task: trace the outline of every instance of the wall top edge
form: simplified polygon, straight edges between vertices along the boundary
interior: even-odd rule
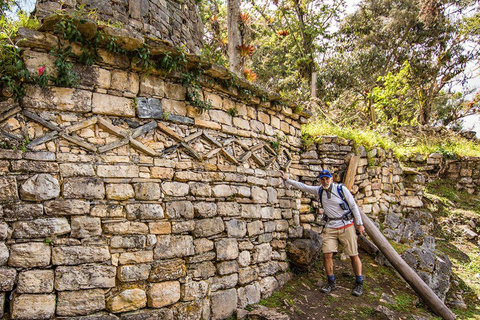
[[[207,61],[199,55],[182,52],[167,40],[145,36],[134,30],[125,28],[120,29],[105,25],[100,25],[92,20],[83,17],[81,21],[77,19],[77,28],[86,39],[91,39],[100,30],[105,38],[114,38],[117,46],[128,53],[132,53],[141,48],[145,47],[149,49],[151,59],[157,59],[166,55],[176,56],[183,55],[186,61],[186,68],[190,71],[203,69],[203,76],[199,82],[203,87],[221,89],[218,84],[212,83],[211,79],[228,84],[228,88],[221,90],[232,96],[276,111],[293,118],[304,117],[304,122],[312,116],[312,111],[302,107],[298,102],[283,100],[279,94],[252,83],[234,74],[224,67]],[[55,34],[55,26],[67,15],[55,13],[44,18],[43,22],[37,30],[23,28],[19,29],[15,40],[19,47],[34,49],[50,50],[58,45],[59,39]],[[181,75],[179,71],[148,70],[149,74],[156,75],[167,78],[179,79]],[[130,68],[138,72],[142,72],[141,68],[132,63]],[[101,43],[99,48],[106,47],[106,43]]]

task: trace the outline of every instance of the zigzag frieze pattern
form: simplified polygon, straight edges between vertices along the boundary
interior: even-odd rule
[[[222,143],[217,140],[202,130],[196,132],[185,137],[180,136],[170,128],[163,123],[153,120],[137,128],[128,131],[116,126],[106,119],[97,116],[64,128],[50,122],[29,111],[24,110],[23,112],[26,117],[52,130],[43,136],[30,142],[26,147],[31,150],[42,144],[55,139],[60,138],[80,147],[95,153],[103,153],[123,146],[128,145],[152,157],[163,157],[172,153],[180,151],[185,153],[198,161],[203,161],[211,158],[219,154],[223,155],[227,160],[236,165],[244,163],[251,159],[260,167],[266,167],[273,164],[278,168],[286,170],[290,166],[292,158],[288,150],[282,148],[281,152],[277,152],[266,143],[259,143],[251,147],[249,147],[235,137],[229,138]],[[93,125],[97,125],[109,133],[119,138],[119,140],[100,146],[89,143],[74,134],[75,132],[86,128]],[[177,143],[162,150],[155,150],[135,139],[157,128]],[[212,149],[204,154],[197,151],[188,144],[198,139],[207,142]]]

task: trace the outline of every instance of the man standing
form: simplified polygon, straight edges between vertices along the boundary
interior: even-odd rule
[[[323,245],[322,250],[325,270],[327,275],[327,283],[321,288],[321,292],[328,293],[336,289],[335,278],[333,271],[333,254],[338,252],[338,245],[339,241],[343,245],[345,253],[350,257],[353,270],[356,277],[355,285],[352,291],[353,296],[361,296],[363,292],[362,264],[358,254],[356,229],[360,234],[363,234],[364,228],[358,207],[351,193],[345,186],[333,182],[332,174],[327,170],[322,170],[318,176],[318,180],[322,186],[311,186],[289,179],[285,172],[281,171],[281,176],[285,183],[293,186],[305,192],[312,194],[318,199],[324,210],[324,217],[326,224],[323,233]]]

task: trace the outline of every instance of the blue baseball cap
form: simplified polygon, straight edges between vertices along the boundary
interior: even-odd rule
[[[326,170],[323,170],[319,173],[318,178],[319,179],[323,178],[321,177],[326,177],[330,178],[332,177],[332,173],[330,171]]]

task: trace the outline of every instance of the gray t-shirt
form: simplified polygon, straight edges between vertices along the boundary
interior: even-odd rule
[[[338,183],[332,183],[330,199],[325,189],[322,193],[322,203],[325,214],[331,218],[339,218],[349,211],[348,210],[344,210],[339,206],[344,203],[341,197],[338,193],[337,189]],[[363,223],[358,207],[350,191],[344,186],[342,186],[345,199],[353,214],[356,225],[362,225]],[[286,184],[291,185],[304,192],[309,193],[315,196],[318,201],[319,193],[321,186],[310,186],[294,180],[288,179],[285,180]],[[330,228],[341,228],[353,222],[353,220],[346,221],[340,220],[330,220],[325,227]]]

